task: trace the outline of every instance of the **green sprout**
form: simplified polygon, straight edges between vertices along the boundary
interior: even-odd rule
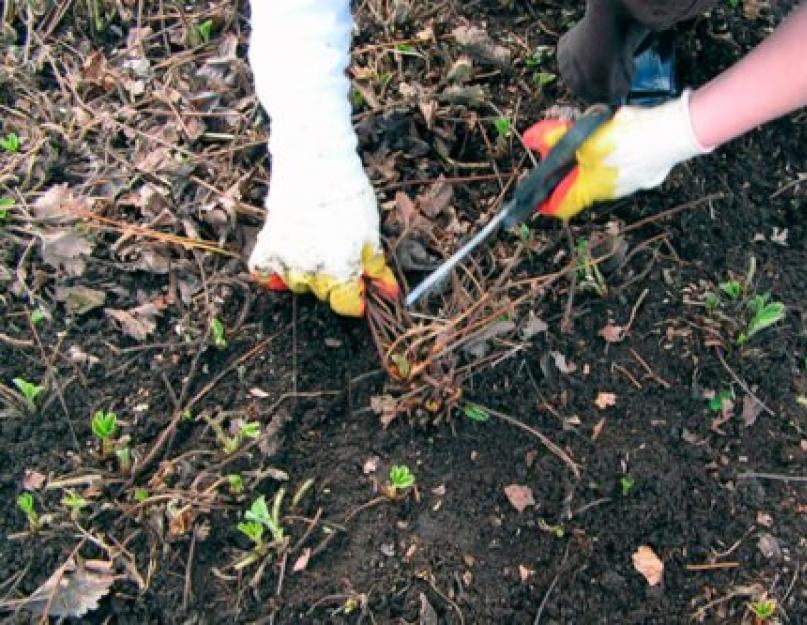
[[[629,476],[623,476],[620,480],[621,493],[625,497],[627,497],[635,484],[634,479]]]
[[[540,530],[547,532],[551,534],[558,539],[562,539],[565,534],[565,530],[562,524],[558,524],[554,525],[550,524],[542,518],[538,518],[538,525]]]
[[[392,354],[390,358],[395,366],[399,375],[404,379],[408,379],[411,369],[409,362],[405,356],[400,354]]]
[[[244,493],[244,485],[242,477],[240,474],[228,474],[226,477],[227,482],[229,491],[231,495],[238,495]]]
[[[244,514],[244,520],[237,525],[237,529],[248,537],[253,543],[253,552],[235,565],[237,571],[257,561],[259,557],[263,556],[269,546],[264,541],[264,530],[268,528],[272,536],[272,545],[280,551],[286,547],[288,539],[281,524],[280,511],[283,499],[285,495],[285,489],[279,489],[274,498],[271,513],[264,496],[258,497]]]
[[[9,153],[19,153],[21,145],[21,140],[17,134],[12,132],[13,133],[9,133],[4,137],[0,138],[0,148]]]
[[[74,491],[70,490],[67,490],[61,501],[62,505],[70,511],[70,515],[73,520],[77,520],[84,508],[85,508],[89,505],[86,499],[82,497]]]
[[[115,450],[115,454],[118,461],[120,472],[125,475],[127,475],[131,472],[132,460],[131,448],[126,445]]]
[[[709,409],[713,412],[722,412],[724,404],[734,399],[734,395],[731,389],[724,389],[714,395],[708,402]]]
[[[742,292],[742,285],[738,281],[734,280],[730,280],[719,284],[719,288],[732,300],[737,300],[741,296]]]
[[[469,403],[465,405],[463,410],[466,417],[473,421],[481,423],[489,420],[490,416],[485,409],[478,405]]]
[[[396,50],[400,52],[408,53],[412,53],[416,50],[415,49],[411,44],[405,43],[400,43],[396,45]]]
[[[241,424],[237,432],[232,436],[226,433],[220,422],[204,414],[203,417],[213,430],[225,454],[229,455],[235,453],[242,445],[247,438],[256,439],[260,436],[261,430],[261,425],[257,422],[246,422]]]
[[[197,32],[202,42],[206,43],[210,41],[212,34],[213,26],[213,22],[210,18],[201,23],[196,26]]]
[[[210,326],[213,337],[213,342],[216,348],[221,349],[226,348],[227,344],[224,325],[216,316],[210,321]]]
[[[533,76],[533,82],[537,87],[542,88],[556,81],[557,75],[553,73],[549,72],[536,72]]]
[[[530,227],[526,223],[522,223],[519,227],[517,232],[518,232],[519,239],[523,242],[527,242],[529,240],[531,232]]]
[[[354,108],[357,109],[361,108],[366,102],[365,97],[359,89],[353,88],[351,91],[351,101]]]
[[[0,198],[0,223],[4,222],[8,219],[9,209],[16,203],[13,199],[8,197]]]
[[[25,400],[26,406],[30,412],[34,412],[36,409],[36,400],[40,394],[44,391],[44,386],[29,382],[22,378],[19,377],[12,380],[14,384],[22,394]]]
[[[737,340],[737,344],[741,346],[747,342],[752,336],[782,320],[785,315],[785,305],[781,302],[769,302],[769,294],[755,296],[748,302],[748,306],[751,310],[753,315],[748,324],[746,331],[739,334]]]
[[[758,620],[759,621],[766,621],[772,618],[776,614],[777,606],[775,599],[758,599],[749,603],[748,606]]]
[[[136,488],[133,494],[133,499],[138,503],[143,503],[149,498],[149,494],[147,489],[140,487]]]
[[[525,61],[525,65],[530,68],[537,68],[542,64],[551,53],[553,49],[552,46],[544,45],[539,45]]]
[[[114,435],[117,430],[117,416],[115,412],[111,412],[97,411],[94,415],[91,422],[91,430],[100,441],[101,445],[101,456],[106,459],[114,453],[115,443]]]
[[[33,497],[31,493],[26,492],[19,495],[17,499],[17,505],[25,514],[27,518],[30,530],[33,532],[37,532],[41,527],[40,518],[36,511]]]
[[[719,297],[715,294],[710,292],[704,298],[704,305],[706,309],[711,311],[717,309],[720,303]]]
[[[386,494],[389,499],[396,499],[401,491],[405,491],[415,485],[415,476],[406,465],[392,465],[389,471],[389,482],[386,489]]]
[[[31,312],[30,316],[30,320],[32,325],[36,326],[43,322],[46,318],[44,312],[40,307]]]
[[[503,140],[507,138],[511,132],[511,122],[509,118],[505,117],[501,117],[494,120],[494,125],[499,139]]]

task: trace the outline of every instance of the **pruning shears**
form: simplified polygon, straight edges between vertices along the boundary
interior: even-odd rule
[[[448,275],[453,268],[502,226],[510,230],[528,219],[539,205],[546,200],[565,177],[576,165],[576,154],[579,149],[611,116],[611,109],[605,105],[590,108],[563,136],[550,152],[528,176],[517,185],[513,196],[491,220],[475,235],[409,293],[405,299],[405,307],[411,307],[424,295]]]

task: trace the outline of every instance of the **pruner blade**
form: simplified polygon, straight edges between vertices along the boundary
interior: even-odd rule
[[[576,164],[576,153],[585,141],[604,123],[611,117],[610,107],[598,106],[593,107],[570,128],[552,150],[530,174],[518,184],[513,196],[486,225],[410,292],[405,299],[405,307],[411,307],[437,284],[443,280],[452,270],[458,264],[502,226],[509,229],[527,220],[537,207],[548,198],[557,186]]]

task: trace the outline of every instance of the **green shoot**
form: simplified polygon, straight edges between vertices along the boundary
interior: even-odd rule
[[[772,618],[776,614],[777,606],[775,599],[758,599],[749,603],[748,606],[758,620],[759,621],[766,621]]]
[[[213,337],[213,343],[217,349],[222,349],[226,348],[227,344],[224,325],[216,316],[211,321],[210,326]]]
[[[25,514],[29,523],[29,527],[32,532],[37,532],[41,527],[39,515],[36,511],[33,497],[31,493],[26,492],[19,495],[17,499],[17,505]]]
[[[549,72],[536,72],[533,76],[533,81],[536,86],[542,88],[556,81],[557,75],[553,73]]]
[[[91,430],[100,441],[101,445],[101,456],[106,459],[114,453],[115,441],[113,437],[117,430],[117,416],[115,412],[111,412],[97,411],[94,415],[91,422]]]
[[[256,422],[246,422],[241,424],[236,434],[232,436],[226,433],[220,422],[206,415],[202,416],[213,430],[225,454],[230,455],[236,452],[247,438],[257,439],[260,436],[261,428],[260,424]]]
[[[253,521],[243,521],[237,524],[237,529],[244,534],[253,542],[255,551],[262,552],[264,548],[263,539],[264,527],[261,523]]]
[[[724,403],[733,400],[734,396],[733,391],[724,389],[717,393],[710,399],[708,404],[709,408],[712,412],[721,412],[723,409]]]
[[[488,421],[490,417],[485,409],[478,405],[469,403],[464,406],[464,415],[471,420],[480,423]]]
[[[22,394],[25,400],[26,406],[30,412],[34,412],[36,409],[36,399],[44,390],[44,386],[39,385],[29,382],[22,378],[17,377],[12,380],[14,384]]]
[[[228,474],[226,478],[230,494],[234,496],[242,494],[244,491],[244,487],[243,480],[240,474]]]
[[[125,475],[128,475],[131,471],[132,464],[131,449],[127,445],[114,450],[118,461],[120,472]]]
[[[138,503],[143,503],[149,498],[149,494],[147,489],[140,487],[135,489],[133,496],[134,500]]]
[[[413,53],[416,49],[410,44],[405,43],[401,43],[396,46],[396,50],[400,52],[409,53]]]
[[[21,140],[17,134],[12,132],[13,133],[9,133],[4,137],[0,138],[0,148],[9,153],[19,153],[21,145]]]
[[[552,50],[552,46],[541,45],[536,48],[530,56],[526,58],[525,63],[526,66],[533,69],[538,68],[551,52]]]
[[[542,518],[538,518],[538,525],[540,530],[547,532],[551,534],[558,539],[562,539],[565,534],[565,530],[562,524],[553,525],[548,523]]]
[[[71,518],[75,520],[79,517],[83,509],[87,507],[89,502],[72,490],[67,490],[61,501],[62,505],[70,511]]]
[[[209,19],[197,25],[197,30],[199,37],[204,44],[210,41],[212,35],[213,25],[213,21]]]
[[[9,209],[16,203],[13,199],[8,197],[0,198],[0,223],[4,222],[8,219]]]
[[[500,117],[494,121],[494,125],[497,132],[498,137],[502,140],[506,139],[510,135],[511,131],[511,122],[509,118],[504,117]]]
[[[732,300],[738,300],[742,293],[742,285],[738,281],[734,280],[730,280],[719,284],[719,288]]]
[[[43,310],[38,308],[31,312],[30,316],[30,320],[32,325],[37,326],[45,320],[45,314]]]
[[[404,491],[415,485],[415,477],[406,465],[393,465],[389,471],[389,483],[386,490],[387,497],[391,499],[396,499],[401,491]]]
[[[753,314],[748,326],[746,332],[739,334],[737,341],[738,345],[742,345],[754,335],[782,320],[785,315],[785,307],[783,303],[779,302],[769,302],[769,294],[757,295],[747,303]]]
[[[518,236],[522,242],[526,242],[529,240],[531,232],[530,228],[527,224],[523,223],[518,227]]]
[[[621,493],[623,497],[627,497],[635,484],[634,479],[628,476],[623,476],[620,480]]]
[[[719,297],[713,293],[707,293],[704,299],[704,305],[708,311],[712,311],[718,308],[720,303]]]
[[[281,489],[276,493],[273,503],[271,514],[270,513],[264,496],[261,496],[255,500],[245,514],[245,520],[258,523],[269,529],[273,537],[273,541],[277,546],[281,547],[285,545],[286,539],[285,533],[281,523],[280,514],[280,510],[283,498],[285,495],[285,489]]]
[[[408,379],[411,369],[410,365],[406,357],[406,356],[398,354],[392,354],[390,358],[395,366],[399,375],[404,379]]]

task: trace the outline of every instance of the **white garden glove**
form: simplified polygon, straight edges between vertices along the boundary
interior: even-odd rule
[[[268,214],[249,261],[250,270],[272,290],[289,289],[298,293],[311,291],[339,314],[358,317],[364,313],[365,279],[376,282],[383,294],[395,299],[399,291],[394,275],[387,265],[379,241],[379,220],[376,198],[356,150],[358,141],[352,125],[349,98],[350,83],[345,73],[348,64],[352,24],[349,0],[251,0],[252,30],[249,57],[253,72],[257,97],[271,118],[269,149],[271,156],[271,179],[266,204]]]
[[[658,106],[648,108],[628,106],[619,109],[612,120],[605,123],[577,152],[578,165],[561,183],[546,202],[537,208],[538,213],[567,220],[595,203],[625,197],[639,190],[655,188],[661,184],[675,165],[710,151],[699,144],[692,127],[689,109],[690,92],[686,91],[680,98]],[[537,123],[524,134],[525,145],[545,155],[560,139],[572,122],[550,119]]]

